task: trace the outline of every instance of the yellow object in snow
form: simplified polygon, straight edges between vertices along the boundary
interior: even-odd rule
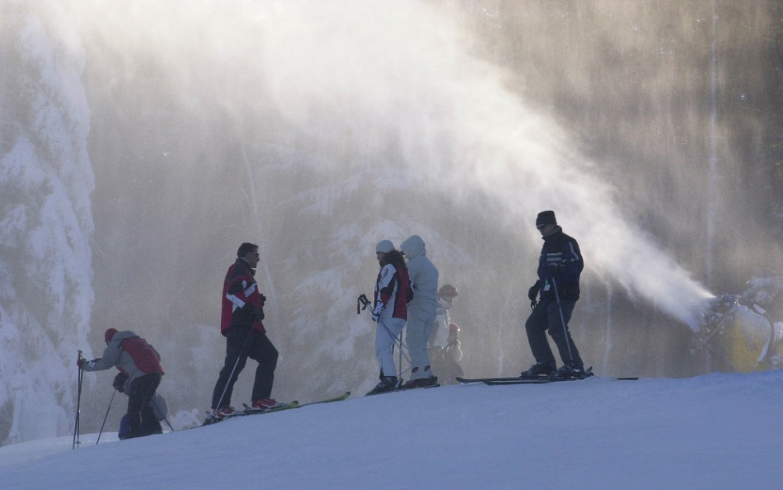
[[[746,306],[737,304],[733,309],[731,317],[721,326],[719,336],[711,344],[712,350],[720,360],[730,365],[729,369],[740,372],[749,372],[769,369],[771,366],[767,360],[773,339],[772,326],[766,318],[756,313]]]

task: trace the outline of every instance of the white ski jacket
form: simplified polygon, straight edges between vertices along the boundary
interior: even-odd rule
[[[427,311],[431,311],[433,315],[437,307],[437,299],[439,274],[437,269],[426,256],[426,251],[425,244],[422,238],[417,235],[413,235],[401,244],[400,249],[407,259],[408,272],[410,280],[414,293],[413,299],[409,305],[409,308],[420,309]]]

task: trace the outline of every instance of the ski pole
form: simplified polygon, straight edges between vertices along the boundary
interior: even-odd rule
[[[387,326],[379,321],[378,320],[378,324],[383,326],[386,331],[393,340],[395,345],[399,345],[400,353],[401,358],[403,354],[403,346],[407,351],[407,346],[403,343],[402,338],[402,331],[399,337],[393,335]],[[363,293],[359,298],[357,302],[364,306],[359,310],[360,306],[361,305],[357,304],[357,313],[359,313],[367,308],[371,303]],[[405,359],[410,363],[409,357],[405,354]]]
[[[212,415],[214,418],[216,415],[218,410],[221,406],[223,400],[233,377],[240,360],[245,353],[248,347],[250,339],[254,332],[251,326],[250,332],[249,332],[244,344],[238,355],[233,367],[232,371],[227,380],[224,388],[218,403],[214,409]]]
[[[407,350],[407,345],[404,344],[402,338],[402,330],[400,333],[399,337],[394,336],[387,326],[384,324],[382,324],[387,332],[394,342],[394,346],[398,346],[399,352],[398,360],[399,372],[399,376],[397,388],[399,388],[402,384],[402,375],[406,372],[411,369],[410,367],[404,371],[403,366],[403,358],[407,361],[409,366],[411,365],[411,361],[409,355],[404,352],[404,350]]]
[[[399,389],[402,385],[402,381],[403,381],[402,377],[403,371],[402,360],[403,356],[402,341],[402,332],[400,332],[399,345],[398,365],[399,367],[399,376],[397,385],[395,388]],[[397,340],[395,337],[395,341]]]
[[[406,360],[410,363],[410,359],[407,354],[403,353],[403,346],[407,351],[407,345],[404,344],[402,340],[402,331],[399,337],[393,335],[387,326],[379,321],[378,324],[383,326],[386,331],[393,340],[395,345],[399,345],[400,355],[401,358],[404,355]]]
[[[158,412],[162,415],[163,413],[159,406],[154,400],[155,399],[150,398],[150,402],[154,405]],[[167,424],[172,432],[174,432],[175,431],[166,416],[162,417]]]
[[[404,354],[403,347],[408,348],[403,344],[402,337],[402,332],[400,332],[400,336],[398,337],[392,334],[392,333],[387,326],[379,321],[377,323],[382,325],[394,342],[395,346],[399,345],[399,358],[398,362],[400,370],[400,383],[401,385],[403,371],[402,366],[403,355],[410,365],[411,363],[410,359],[407,354]],[[366,309],[373,303],[362,293],[357,300],[357,314]]]
[[[96,441],[96,445],[99,443],[107,418],[113,402],[114,397],[117,391],[115,389],[112,394],[109,405],[108,407],[105,415]]]
[[[554,276],[551,277],[555,292],[556,298],[557,303],[564,335],[568,351],[570,361],[573,365],[574,360],[571,347],[570,336],[566,324],[559,295],[558,289]]]
[[[80,444],[79,438],[80,410],[80,403],[83,381],[83,371],[77,363],[78,370],[77,385],[77,403],[72,448],[73,450],[77,444]],[[78,356],[77,360],[82,358],[82,351],[78,349]]]

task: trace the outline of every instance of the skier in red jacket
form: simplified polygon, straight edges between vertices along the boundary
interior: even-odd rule
[[[258,245],[245,242],[238,248],[236,261],[228,270],[224,280],[222,301],[221,332],[227,341],[225,362],[213,391],[212,402],[212,416],[216,418],[224,418],[234,413],[234,409],[231,405],[233,387],[246,362],[248,357],[258,362],[252,394],[252,409],[261,411],[280,406],[271,396],[278,356],[278,352],[267,336],[263,323],[264,315],[263,308],[266,298],[259,292],[257,283],[254,278],[255,268],[259,261]]]
[[[129,389],[125,390],[129,397],[127,413],[127,417],[129,428],[127,438],[139,437],[153,433],[162,433],[162,429],[156,415],[151,401],[155,394],[164,373],[158,352],[145,340],[131,331],[118,331],[112,327],[105,331],[105,341],[107,345],[102,357],[89,361],[80,357],[76,363],[83,371],[93,371],[106,370],[116,366],[123,373],[128,377],[126,385]]]

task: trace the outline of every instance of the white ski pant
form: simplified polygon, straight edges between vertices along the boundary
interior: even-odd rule
[[[427,342],[434,328],[436,317],[436,304],[432,308],[422,307],[418,307],[409,305],[408,311],[407,332],[406,340],[411,364],[411,380],[415,380],[425,378],[429,378],[432,374],[430,366],[430,362],[427,351]]]
[[[382,315],[377,324],[375,347],[381,373],[382,376],[397,376],[397,372],[394,361],[393,348],[407,322],[403,319],[395,318],[384,318]]]

